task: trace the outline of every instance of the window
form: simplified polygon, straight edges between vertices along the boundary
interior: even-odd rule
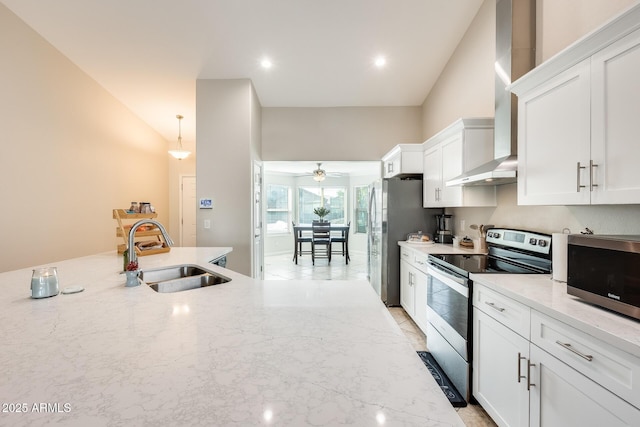
[[[323,206],[331,211],[324,219],[336,224],[346,224],[346,187],[299,187],[298,192],[298,213],[299,223],[306,224],[311,224],[313,220],[318,220],[317,216],[313,211],[315,208]]]
[[[290,232],[291,218],[291,192],[290,187],[284,185],[270,184],[267,187],[266,225],[267,234],[286,233]]]
[[[355,224],[354,233],[367,233],[368,215],[368,186],[356,186],[355,189]]]

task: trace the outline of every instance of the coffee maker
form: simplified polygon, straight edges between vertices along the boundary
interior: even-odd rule
[[[436,224],[437,228],[434,234],[434,241],[438,243],[453,243],[452,222],[452,214],[439,214],[435,215],[436,219]]]

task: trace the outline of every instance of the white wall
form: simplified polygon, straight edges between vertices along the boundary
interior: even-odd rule
[[[4,6],[0,3],[0,55],[4,64],[0,67],[0,126],[2,130],[0,164],[0,198],[2,205],[0,212],[0,271],[4,271],[112,250],[122,241],[115,237],[116,222],[112,217],[112,208],[129,208],[130,201],[149,201],[157,208],[160,221],[166,224],[169,218],[168,187],[168,142],[135,115]]]
[[[233,246],[233,251],[228,257],[228,267],[243,274],[251,275],[251,247],[253,238],[252,166],[254,160],[259,160],[260,142],[260,132],[256,130],[260,123],[260,109],[250,79],[237,79],[233,80],[198,80],[196,85],[197,121],[197,156],[196,160],[197,198],[211,198],[213,202],[213,210],[197,210],[197,246]],[[204,220],[211,220],[211,229],[204,229]]]

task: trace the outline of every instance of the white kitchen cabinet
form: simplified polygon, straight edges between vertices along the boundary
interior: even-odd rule
[[[473,299],[474,330],[473,395],[499,426],[608,426],[636,426],[640,420],[640,410],[631,404],[638,393],[635,379],[640,368],[639,359],[604,344],[570,326],[542,314],[490,289],[476,280]],[[581,354],[584,350],[591,354]]]
[[[473,395],[485,410],[499,426],[528,426],[529,414],[529,400],[525,375],[529,358],[529,341],[474,306],[473,311],[474,342],[473,377],[472,383]]]
[[[408,315],[413,318],[415,314],[415,308],[414,304],[415,298],[415,287],[414,289],[415,273],[416,269],[402,258],[400,268],[400,304]]]
[[[410,174],[423,174],[423,168],[422,154],[423,150],[422,144],[399,144],[382,157],[383,167],[383,177],[388,178]]]
[[[414,321],[426,336],[427,326],[427,283],[428,281],[427,264],[428,255],[414,251],[413,264],[416,269],[416,273],[414,285],[415,296],[414,297]]]
[[[590,154],[589,129],[590,114],[589,107],[589,61],[584,61],[559,75],[539,87],[518,97],[518,205],[588,204],[590,200],[589,192],[578,186],[586,184],[587,173],[585,168],[589,166]]]
[[[640,114],[640,87],[637,77],[640,73],[640,6],[636,6],[527,74],[513,84],[512,91],[518,95],[518,203],[524,205],[640,204],[640,175],[636,173],[637,159],[640,155],[636,121]]]
[[[530,388],[530,426],[550,427],[554,426],[573,427],[609,427],[636,426],[640,425],[640,411],[604,388],[531,343],[530,350],[531,376],[530,380],[533,384]]]
[[[593,184],[598,186],[591,191],[591,203],[596,204],[620,204],[640,202],[640,175],[637,170],[640,157],[640,141],[637,121],[640,116],[640,84],[638,78],[640,74],[640,29],[602,50],[591,58],[591,158],[593,162]]]
[[[428,276],[426,272],[427,259],[428,255],[402,247],[400,253],[401,253],[400,270],[400,304],[426,336],[427,329],[427,284]]]
[[[457,186],[446,187],[445,182],[482,164],[493,160],[493,119],[481,118],[464,118],[458,120],[428,140],[424,142],[423,177],[423,207],[434,207],[491,206],[496,206],[495,186],[488,186],[463,187]]]

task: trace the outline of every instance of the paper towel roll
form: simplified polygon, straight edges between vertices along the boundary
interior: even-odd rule
[[[567,282],[567,269],[568,247],[568,234],[562,233],[552,233],[552,279],[558,281],[563,282]]]

